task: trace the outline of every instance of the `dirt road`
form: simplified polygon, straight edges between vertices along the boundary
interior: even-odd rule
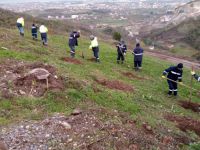
[[[197,69],[199,69],[200,67],[200,63],[191,61],[181,58],[171,56],[164,54],[158,53],[147,51],[144,53],[147,54],[149,56],[155,57],[163,60],[167,60],[168,61],[176,64],[181,63],[183,63],[185,67],[190,68],[193,66]]]

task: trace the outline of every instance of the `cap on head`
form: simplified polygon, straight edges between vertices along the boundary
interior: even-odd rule
[[[180,62],[177,66],[177,68],[182,69],[183,68],[183,64],[181,63]]]
[[[94,35],[90,35],[90,40],[94,40],[95,36],[94,38]]]
[[[140,43],[138,43],[137,42],[136,47],[140,47]]]
[[[121,44],[125,44],[125,41],[121,39],[120,42]]]

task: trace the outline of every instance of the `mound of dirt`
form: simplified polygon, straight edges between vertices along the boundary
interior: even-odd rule
[[[193,131],[198,135],[200,136],[200,121],[192,119],[193,118],[178,116],[170,115],[166,115],[165,118],[170,121],[175,122],[177,127],[181,130],[185,132],[187,132],[187,130],[192,131]]]
[[[129,78],[141,80],[145,80],[145,78],[141,77],[140,77],[136,75],[131,72],[121,72],[121,74]]]
[[[180,101],[180,106],[181,106],[186,109],[189,109],[195,112],[200,112],[200,104],[195,103],[187,101]]]
[[[57,114],[52,117],[47,118],[41,121],[26,121],[19,124],[8,127],[2,128],[0,136],[3,142],[9,146],[9,149],[18,149],[22,150],[33,149],[67,149],[74,150],[78,149],[87,150],[112,149],[121,150],[128,150],[151,149],[160,149],[164,150],[173,149],[177,149],[178,145],[175,140],[171,137],[155,134],[157,135],[146,134],[142,129],[138,128],[132,120],[127,115],[126,118],[127,121],[122,123],[122,118],[124,121],[125,117],[121,118],[119,112],[98,107],[94,106],[88,106],[89,108],[75,115],[65,116],[62,114]],[[115,121],[112,120],[115,118]]]
[[[74,58],[64,57],[60,59],[66,62],[67,62],[74,64],[78,64],[76,65],[84,64],[79,60]]]
[[[0,85],[0,90],[2,94],[1,95],[2,97],[10,99],[12,97],[22,95],[29,95],[37,97],[43,96],[47,89],[52,90],[60,90],[64,89],[64,85],[61,77],[56,76],[56,70],[53,66],[47,65],[40,63],[27,64],[20,62],[12,62],[10,61],[8,66],[7,63],[9,62],[5,62],[5,64],[0,64],[0,78],[1,76]]]
[[[56,73],[56,68],[52,66],[48,65],[45,64],[45,65],[42,63],[37,62],[32,64],[30,64],[26,66],[30,69],[41,68],[43,68],[47,70],[48,70],[49,73],[54,74]]]
[[[135,90],[134,89],[131,85],[129,85],[117,80],[109,81],[111,80],[101,79],[95,79],[96,82],[111,89],[115,89],[127,92],[131,92]]]

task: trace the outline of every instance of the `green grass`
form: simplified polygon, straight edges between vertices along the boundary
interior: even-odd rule
[[[190,58],[195,55],[198,51],[193,48],[187,44],[185,43],[179,42],[174,45],[176,46],[169,51],[175,55],[185,57],[189,57],[187,58],[191,57]]]
[[[87,106],[84,101],[92,101],[99,105],[107,108],[129,113],[132,118],[137,119],[140,123],[147,122],[155,128],[158,124],[162,124],[170,128],[175,132],[179,132],[172,124],[164,119],[163,115],[170,113],[181,115],[189,116],[193,118],[199,119],[199,115],[189,110],[185,110],[178,105],[178,100],[189,100],[189,89],[182,87],[179,88],[179,97],[176,99],[167,97],[168,86],[166,80],[161,79],[162,71],[172,65],[170,62],[163,61],[156,58],[152,58],[145,55],[143,62],[143,70],[140,72],[134,72],[132,68],[133,64],[133,57],[129,52],[126,58],[126,62],[122,65],[116,64],[116,49],[108,44],[101,41],[99,41],[100,47],[100,56],[101,62],[100,64],[86,60],[92,57],[92,51],[88,50],[89,42],[86,37],[79,39],[79,46],[77,49],[76,58],[84,63],[81,65],[70,64],[59,59],[62,57],[69,56],[69,49],[67,46],[68,37],[64,35],[49,35],[49,47],[43,47],[39,41],[32,41],[30,34],[26,34],[25,40],[18,40],[17,44],[9,47],[9,50],[0,50],[0,57],[28,61],[38,61],[50,64],[57,68],[57,73],[62,76],[69,78],[65,83],[67,88],[63,91],[59,92],[48,92],[41,98],[21,97],[17,97],[12,100],[0,100],[0,109],[10,113],[6,118],[0,115],[0,125],[4,125],[12,122],[19,121],[23,119],[39,119],[56,112],[68,114],[75,108],[78,106]],[[134,87],[135,91],[133,92],[125,92],[116,90],[112,90],[97,84],[93,79],[95,77],[102,77],[111,80],[119,80]],[[131,79],[121,74],[120,71],[127,72],[132,72],[137,76],[146,78],[146,80]],[[191,78],[189,70],[184,68],[184,75],[183,80],[185,84],[190,85],[190,78]],[[194,92],[191,99],[195,102],[200,102],[199,98],[195,92]],[[194,88],[199,89],[200,84],[195,81],[194,84]],[[12,41],[4,41],[3,46],[12,43]],[[12,32],[12,37],[18,37],[17,32]],[[93,88],[95,85],[99,90],[99,92],[94,92]],[[84,51],[85,59],[81,59],[81,52]]]

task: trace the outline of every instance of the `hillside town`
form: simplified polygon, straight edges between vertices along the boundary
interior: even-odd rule
[[[45,2],[47,3],[37,2],[27,3],[18,3],[14,5],[12,4],[4,4],[0,7],[16,12],[27,13],[33,16],[38,17],[45,19],[52,20],[69,20],[76,21],[84,23],[90,23],[90,29],[99,29],[103,30],[109,27],[115,28],[119,27],[127,31],[129,36],[133,37],[138,35],[143,25],[148,23],[152,24],[156,18],[160,18],[162,23],[163,20],[167,22],[169,12],[174,13],[174,8],[183,5],[185,1],[175,1],[167,0],[163,1],[153,0],[147,1],[149,0],[138,0],[140,1],[132,0],[128,0],[106,1],[98,1],[94,0],[89,2],[82,0],[77,1],[72,2],[68,1],[58,2],[60,1],[54,2]]]

